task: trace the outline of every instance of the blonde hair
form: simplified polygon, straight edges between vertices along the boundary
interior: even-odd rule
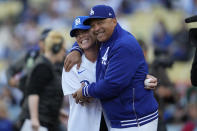
[[[50,31],[47,36],[45,40],[45,51],[47,51],[47,52],[52,50],[52,47],[57,44],[63,43],[64,38],[63,37],[61,33],[56,31]]]

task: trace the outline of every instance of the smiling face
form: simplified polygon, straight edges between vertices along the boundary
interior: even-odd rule
[[[77,31],[76,29],[75,35],[77,42],[79,45],[83,50],[87,50],[93,46],[95,45],[96,39],[92,32],[93,31],[88,30],[84,30],[78,29]]]
[[[114,18],[107,18],[105,19],[94,19],[90,21],[91,30],[94,34],[99,42],[104,42],[106,41],[111,37],[115,27],[117,23],[117,20]]]

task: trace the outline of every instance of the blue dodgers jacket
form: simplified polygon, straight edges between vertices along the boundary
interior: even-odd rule
[[[96,70],[96,78],[97,82],[83,87],[83,96],[89,96],[100,99],[105,113],[110,121],[112,128],[124,128],[129,127],[140,126],[150,122],[158,118],[158,104],[154,97],[152,90],[146,90],[144,87],[144,81],[148,72],[148,68],[144,57],[143,52],[140,46],[134,37],[128,32],[121,28],[119,24],[117,24],[111,37],[107,42],[101,43],[101,45],[97,61]]]

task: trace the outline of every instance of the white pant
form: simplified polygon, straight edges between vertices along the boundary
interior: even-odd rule
[[[158,119],[156,119],[151,122],[139,127],[135,127],[123,128],[111,128],[110,131],[157,131],[158,121]]]

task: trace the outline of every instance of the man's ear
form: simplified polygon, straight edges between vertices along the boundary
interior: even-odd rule
[[[115,26],[117,23],[117,19],[115,18],[113,18],[112,21],[114,24]]]

